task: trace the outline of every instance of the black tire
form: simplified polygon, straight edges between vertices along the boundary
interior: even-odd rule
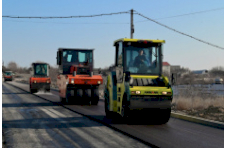
[[[67,89],[66,91],[66,95],[65,102],[66,104],[70,104],[71,100],[71,97],[70,90]]]
[[[82,99],[79,95],[78,97],[78,93],[77,89],[72,90],[74,91],[72,96],[73,98],[72,102],[74,102],[72,103],[76,105],[81,104]]]
[[[46,88],[46,92],[50,92],[50,88]]]
[[[130,106],[127,100],[128,100],[126,93],[125,95],[124,93],[122,106],[121,110],[121,114],[122,118],[127,119],[129,116],[130,110]]]
[[[36,92],[36,90],[35,89],[31,89],[30,87],[30,93],[32,94]]]
[[[160,122],[161,124],[165,124],[169,121],[171,113],[171,108],[167,108],[169,109],[162,109],[161,112],[161,118]]]
[[[86,102],[89,106],[90,105],[92,97],[92,90],[90,89],[85,89],[84,92],[84,97],[83,98],[86,105]]]
[[[64,98],[60,97],[60,102],[64,104],[66,103],[66,98]]]
[[[77,97],[82,98],[83,96],[83,90],[81,89],[77,89]]]
[[[98,105],[99,99],[99,90],[96,88],[97,89],[93,89],[93,96],[91,102],[92,105]]]
[[[92,96],[91,89],[85,89],[84,92],[86,97],[87,97],[91,98]]]
[[[30,89],[30,93],[32,94],[36,92],[32,89]]]
[[[107,89],[105,92],[104,98],[105,96],[105,102],[104,100],[105,104],[105,113],[107,118],[112,119],[113,117],[113,112],[109,111],[109,106],[110,108],[109,103],[109,92]]]

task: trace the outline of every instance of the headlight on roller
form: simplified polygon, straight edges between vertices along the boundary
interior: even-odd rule
[[[96,82],[99,84],[101,84],[101,81]]]
[[[131,94],[141,94],[141,91],[132,91]]]
[[[74,84],[74,79],[71,79],[71,84]]]
[[[140,91],[136,91],[136,94],[140,94],[142,92]]]
[[[167,95],[167,92],[162,92],[163,95]]]
[[[162,92],[162,95],[170,95],[172,93],[170,92]]]
[[[36,83],[36,81],[33,82]]]
[[[46,83],[49,83],[49,81],[46,81]]]

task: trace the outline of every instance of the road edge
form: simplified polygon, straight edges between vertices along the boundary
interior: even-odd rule
[[[224,129],[224,123],[216,121],[206,119],[192,116],[186,115],[185,115],[178,113],[171,112],[171,117],[187,121],[196,123],[208,126],[217,128],[222,129]]]

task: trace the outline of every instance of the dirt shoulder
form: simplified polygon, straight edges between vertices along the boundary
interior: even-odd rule
[[[222,96],[203,96],[199,95],[193,96],[185,96],[179,95],[181,96],[174,96],[172,104],[172,111],[187,115],[204,118],[210,120],[218,121],[220,122],[224,122],[224,97]]]

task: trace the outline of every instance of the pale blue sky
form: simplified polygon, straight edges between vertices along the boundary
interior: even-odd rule
[[[95,48],[94,59],[95,67],[105,67],[114,63],[114,57],[115,51],[113,45],[114,40],[125,37],[130,38],[130,14],[122,14],[120,15],[106,16],[91,18],[57,19],[16,19],[2,18],[2,59],[6,66],[9,61],[15,61],[20,67],[28,67],[32,62],[39,61],[43,61],[48,62],[51,66],[56,66],[56,52],[59,47],[78,48]],[[2,15],[25,16],[59,16],[86,15],[126,11],[133,9],[150,18],[155,19],[219,8],[224,8],[224,0],[188,0],[184,1],[176,0],[161,0],[157,1],[153,0],[141,0],[137,1],[127,0],[122,1],[118,0],[109,1],[101,0],[96,1],[90,0],[82,1],[68,0],[64,1],[54,0],[38,0],[34,1],[26,0],[21,1],[15,0],[2,0]],[[149,39],[161,39],[166,40],[164,47],[164,61],[168,62],[172,65],[179,65],[190,68],[191,70],[204,69],[209,69],[215,66],[224,66],[224,50],[219,49],[202,43],[185,36],[183,36],[149,21],[143,22],[138,22],[146,19],[134,14],[134,25],[135,29],[134,38]],[[156,20],[162,23],[180,31],[222,47],[224,47],[224,9],[220,10],[179,17]]]

